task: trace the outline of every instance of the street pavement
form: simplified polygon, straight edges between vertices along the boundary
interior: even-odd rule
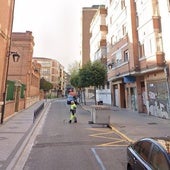
[[[19,112],[4,122],[0,127],[0,170],[10,170],[16,168],[13,168],[19,159],[23,151],[36,128],[38,123],[41,119],[43,117],[43,113],[49,105],[52,100],[45,101],[43,100],[36,103],[25,110]],[[170,136],[170,120],[158,118],[153,116],[146,115],[145,113],[140,113],[131,111],[127,109],[122,109],[115,107],[110,107],[110,120],[109,127],[118,134],[126,139],[130,142],[132,142],[142,137],[161,136]],[[44,103],[44,110],[40,114],[34,122],[34,111],[39,108],[42,103]],[[94,103],[90,100],[86,102],[86,105],[81,104],[82,108],[90,112],[91,112],[91,107]]]

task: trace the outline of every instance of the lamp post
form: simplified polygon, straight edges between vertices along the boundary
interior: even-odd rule
[[[18,62],[20,57],[20,55],[16,52],[12,52],[10,51],[7,56],[7,61],[6,72],[5,83],[4,87],[5,85],[5,87],[3,95],[3,102],[2,109],[1,120],[1,124],[3,124],[4,117],[5,111],[6,98],[7,86],[7,81],[8,75],[9,65],[10,57],[12,54],[13,60],[14,62]]]

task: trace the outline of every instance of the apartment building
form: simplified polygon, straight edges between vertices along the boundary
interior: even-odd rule
[[[82,65],[83,65],[87,64],[90,60],[90,40],[91,36],[90,29],[90,25],[94,16],[98,9],[99,5],[94,5],[91,7],[83,7],[82,10],[82,42],[81,49],[82,61]],[[82,94],[84,95],[85,93],[85,96],[89,98],[93,96],[94,96],[94,92],[93,89],[89,88],[86,88],[85,91],[86,92]],[[84,98],[83,96],[82,98]]]
[[[65,87],[64,78],[64,67],[56,60],[49,58],[39,57],[35,57],[33,58],[34,62],[36,60],[37,62],[41,64],[41,71],[40,69],[41,79],[42,77],[46,80],[53,84],[53,88],[56,94],[56,95],[61,96],[59,95],[64,95],[64,85]]]
[[[40,93],[39,90],[40,84],[40,68],[41,66],[37,63],[32,63],[32,59],[34,43],[34,38],[31,31],[28,31],[24,32],[13,32],[12,34],[11,49],[12,51],[16,51],[20,54],[20,58],[18,62],[16,63],[12,62],[12,59],[10,59],[9,65],[10,65],[8,74],[8,78],[9,80],[18,81],[26,85],[25,96],[25,101],[24,103],[26,108],[38,101],[39,101],[39,97]]]
[[[108,29],[107,30],[106,22],[107,10],[104,5],[100,5],[94,16],[90,25],[90,31],[91,35],[90,42],[90,61],[101,60],[102,63],[106,65],[107,59],[107,46],[106,37]],[[96,92],[96,100],[99,101],[103,100],[103,103],[107,104],[111,104],[111,92],[109,86],[106,85],[104,88],[97,89]]]
[[[93,17],[93,18],[90,25],[90,35],[91,33],[90,42],[90,61],[93,61],[106,57],[107,53],[106,48],[106,40],[107,28],[105,19],[107,14],[107,10],[106,10],[104,5],[102,5],[98,7],[98,9]]]
[[[146,95],[144,99],[147,113],[156,116],[164,118],[170,118],[169,91],[169,67],[170,55],[169,57],[170,52],[168,46],[170,41],[167,37],[169,34],[168,28],[170,28],[170,24],[166,21],[170,18],[169,1],[154,0],[150,1],[144,0],[136,0],[136,11],[138,39],[138,48],[139,52],[138,55],[138,59],[140,71],[144,78],[144,83],[143,88]]]
[[[5,88],[5,82],[7,74],[6,75],[7,71],[8,56],[10,49],[10,42],[12,27],[13,20],[14,6],[14,1],[10,1],[2,0],[0,2],[1,11],[0,9],[0,108],[1,106],[0,111],[1,112],[2,107],[4,103],[4,98],[6,86]]]
[[[135,111],[142,112],[152,115],[164,118],[170,118],[169,99],[169,61],[170,59],[169,54],[170,52],[168,48],[169,41],[166,37],[169,35],[168,28],[170,28],[166,21],[170,17],[169,8],[169,1],[149,0],[123,0],[119,1],[115,0],[108,0],[106,5],[108,10],[107,21],[108,28],[107,41],[107,55],[108,75],[108,79],[111,85],[112,100],[112,104],[119,107],[125,107]]]
[[[81,48],[82,60],[82,65],[83,65],[90,61],[90,37],[91,39],[90,26],[91,22],[95,14],[96,13],[99,6],[97,5],[95,5],[91,7],[86,7],[82,8],[82,44]]]
[[[107,53],[108,75],[108,81],[110,82],[112,97],[112,104],[119,107],[126,108],[124,107],[130,108],[133,110],[137,110],[137,104],[138,102],[136,98],[137,96],[136,92],[137,86],[136,80],[134,74],[136,71],[137,59],[134,57],[137,57],[137,34],[135,24],[136,26],[135,9],[135,4],[133,0],[122,1],[112,0],[108,0],[106,6],[108,11],[107,20],[108,29],[107,40]]]
[[[9,62],[13,57],[12,52],[13,52],[11,48],[11,38],[13,22],[14,12],[15,1],[10,0],[12,1],[1,0],[0,3],[0,62],[0,103],[1,123],[3,123],[3,119],[9,116],[15,112],[15,103],[14,101],[8,102],[6,101],[7,95],[7,86],[8,68],[10,67]],[[14,63],[13,67],[15,68],[16,66]]]

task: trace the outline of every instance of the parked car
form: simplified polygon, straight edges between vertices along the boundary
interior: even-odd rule
[[[152,137],[150,138],[143,138],[131,144],[127,147],[127,170],[170,170],[170,137]]]
[[[67,100],[67,104],[69,104],[70,106],[72,100],[73,101],[74,101],[76,105],[78,104],[77,99],[75,96],[69,95],[68,94]]]

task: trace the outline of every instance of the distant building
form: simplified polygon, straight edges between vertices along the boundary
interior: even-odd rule
[[[82,57],[82,65],[83,65],[90,61],[90,40],[91,36],[90,29],[90,25],[93,18],[98,9],[99,6],[97,5],[95,5],[91,7],[86,7],[82,8],[82,45],[81,49],[82,53],[81,51]]]
[[[36,61],[41,64],[41,71],[40,69],[41,79],[42,77],[46,80],[53,84],[53,91],[55,91],[58,96],[64,95],[64,89],[65,85],[64,78],[64,67],[56,60],[48,58],[42,57],[35,57],[34,56],[33,61],[37,60]]]
[[[16,51],[20,54],[20,58],[19,62],[16,63],[12,62],[12,58],[10,58],[10,65],[8,74],[8,78],[9,80],[18,81],[26,85],[25,94],[25,107],[27,107],[38,101],[39,101],[39,97],[40,93],[39,89],[40,85],[40,68],[41,68],[40,64],[33,62],[32,61],[33,50],[34,44],[34,37],[32,36],[32,32],[28,31],[22,33],[20,32],[16,32],[12,33],[12,37],[11,48],[12,51]]]
[[[90,42],[90,59],[92,62],[96,60],[100,60],[103,64],[107,65],[107,46],[106,37],[108,30],[106,23],[107,10],[104,5],[100,5],[95,15],[94,16],[90,25],[90,31],[91,35]],[[106,83],[105,87],[102,87],[96,90],[96,99],[97,101],[101,101],[106,104],[111,104],[111,93],[110,88]]]

